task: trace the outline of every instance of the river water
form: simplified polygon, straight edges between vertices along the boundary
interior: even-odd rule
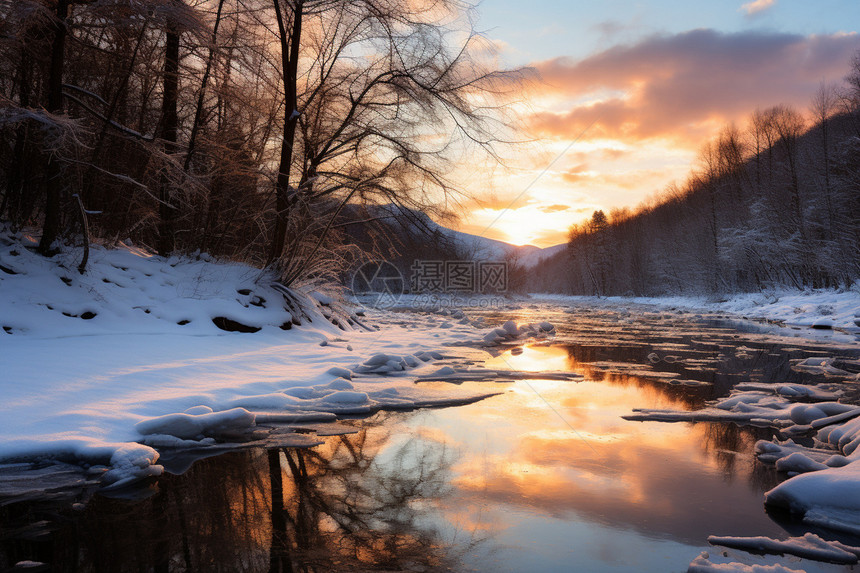
[[[762,505],[763,493],[786,477],[754,459],[755,440],[772,438],[772,430],[731,424],[635,422],[622,419],[635,408],[697,409],[741,381],[816,383],[816,378],[790,370],[791,360],[822,355],[858,356],[857,343],[844,336],[823,333],[816,339],[797,336],[806,332],[717,317],[613,307],[535,305],[501,311],[483,311],[486,320],[551,320],[559,332],[554,340],[483,354],[453,350],[447,362],[456,367],[481,361],[489,368],[534,371],[571,371],[583,375],[579,381],[527,380],[492,384],[501,394],[464,407],[380,413],[366,419],[344,421],[355,433],[328,437],[324,445],[310,449],[242,450],[198,461],[180,475],[167,474],[146,488],[116,499],[92,493],[91,488],[60,487],[37,496],[0,499],[0,571],[26,560],[48,564],[40,570],[65,571],[538,571],[683,571],[700,552],[722,553],[707,543],[708,535],[788,537],[807,531],[786,516],[768,516]],[[811,572],[852,570],[783,557],[782,564]],[[750,563],[773,563],[741,552],[727,552]],[[464,388],[488,388],[484,383],[463,383]]]

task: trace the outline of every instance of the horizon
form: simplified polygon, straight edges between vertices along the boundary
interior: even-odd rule
[[[463,187],[477,198],[467,203],[454,229],[520,246],[550,247],[567,241],[568,227],[589,218],[595,210],[632,209],[661,194],[671,183],[683,183],[695,167],[698,151],[723,128],[731,123],[743,131],[751,112],[781,104],[791,105],[805,115],[820,83],[842,84],[860,42],[856,25],[846,29],[845,22],[860,22],[860,4],[838,0],[803,6],[781,0],[720,0],[704,6],[665,0],[631,3],[617,0],[591,5],[568,5],[545,1],[533,3],[525,14],[508,0],[477,4],[477,27],[496,48],[503,68],[530,67],[541,76],[522,121],[540,141],[505,158],[509,163],[504,169],[485,166],[459,174]]]

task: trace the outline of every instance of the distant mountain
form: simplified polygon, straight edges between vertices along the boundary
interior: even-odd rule
[[[531,245],[527,245],[519,248],[524,249],[532,249],[521,256],[519,263],[528,269],[536,266],[545,260],[564,251],[567,247],[567,243],[562,243],[554,246],[543,248],[535,247]]]
[[[409,245],[421,245],[422,256],[433,252],[434,248],[439,251],[439,258],[470,260],[486,260],[515,262],[527,268],[533,267],[543,260],[563,250],[567,244],[562,244],[544,248],[528,245],[518,246],[502,241],[451,229],[433,221],[428,215],[422,212],[389,204],[385,205],[365,207],[365,215],[351,214],[353,220],[374,219],[387,230],[392,242],[400,246]],[[412,249],[405,249],[407,257]]]

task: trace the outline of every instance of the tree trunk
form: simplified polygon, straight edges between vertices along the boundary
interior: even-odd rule
[[[297,109],[297,71],[301,34],[303,1],[297,0],[293,8],[293,20],[291,30],[287,32],[279,0],[273,0],[280,38],[283,74],[283,83],[285,95],[283,138],[276,184],[276,221],[269,259],[270,263],[280,257],[283,253],[290,212],[290,173],[293,155],[295,135],[299,117]]]
[[[65,41],[67,33],[66,22],[68,16],[69,0],[58,0],[56,10],[56,28],[52,44],[49,76],[48,81],[48,104],[47,108],[50,113],[57,114],[62,113],[62,87],[64,67]],[[46,171],[47,175],[46,203],[42,237],[38,249],[40,253],[47,256],[51,254],[51,246],[59,235],[61,222],[60,217],[60,196],[63,185],[61,169],[52,152],[48,158]]]
[[[161,137],[164,143],[165,151],[169,154],[176,152],[178,124],[178,93],[179,51],[180,35],[176,28],[170,27],[166,35],[163,84],[162,121]],[[176,209],[171,204],[171,183],[163,169],[159,186],[159,215],[160,213],[158,252],[163,256],[170,254],[175,248],[175,231]]]

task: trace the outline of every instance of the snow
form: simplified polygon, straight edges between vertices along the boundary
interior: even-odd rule
[[[496,328],[487,333],[483,338],[484,343],[491,346],[502,343],[546,336],[554,331],[554,326],[547,322],[533,323],[518,325],[513,321],[509,320],[502,327]]]
[[[789,554],[808,559],[838,563],[850,564],[857,563],[860,552],[860,548],[846,545],[837,541],[828,541],[812,533],[807,533],[801,537],[792,537],[785,540],[778,540],[766,537],[730,537],[710,536],[708,540],[710,544],[761,553],[782,554]]]
[[[634,305],[648,305],[679,310],[725,314],[777,322],[795,326],[812,327],[817,323],[821,329],[828,330],[834,328],[856,333],[860,331],[860,283],[855,283],[851,289],[843,290],[814,289],[802,290],[775,290],[764,293],[739,293],[727,295],[718,301],[704,297],[686,296],[646,297],[605,297],[599,300],[604,304],[619,307]],[[585,301],[595,301],[594,297],[534,294],[530,300],[572,304]]]
[[[860,416],[860,407],[833,401],[844,394],[844,384],[824,384],[807,386],[796,384],[741,383],[736,386],[728,396],[708,402],[706,407],[698,410],[634,409],[634,414],[622,416],[627,420],[672,422],[689,421],[717,421],[764,425],[782,429],[792,433],[806,432],[820,427],[824,424]],[[795,403],[801,399],[805,403]]]
[[[782,507],[804,516],[804,521],[854,533],[860,533],[860,465],[853,462],[848,465],[824,469],[810,473],[805,473],[794,477],[780,484],[765,494],[765,504]]]
[[[728,563],[712,563],[709,558],[706,552],[691,562],[686,573],[804,573],[804,571],[795,569],[790,569],[784,566],[778,564],[768,565],[748,565],[734,562]]]
[[[155,417],[144,420],[136,424],[135,428],[141,435],[160,434],[169,435],[184,439],[199,439],[206,435],[219,432],[247,429],[253,426],[255,422],[254,414],[243,408],[234,408],[223,411],[198,414],[178,413]]]
[[[489,386],[485,391],[415,385],[415,381],[440,370],[446,345],[486,346],[486,327],[476,328],[461,311],[462,323],[450,324],[436,313],[411,313],[405,318],[367,308],[361,313],[366,324],[383,323],[383,328],[361,328],[332,294],[313,290],[309,295],[284,290],[262,271],[243,264],[219,262],[208,256],[159,258],[132,246],[109,249],[93,244],[87,274],[77,273],[78,255],[74,250],[46,259],[34,253],[34,240],[0,231],[0,368],[4,400],[0,406],[0,460],[56,460],[89,466],[115,487],[162,472],[157,448],[208,447],[266,424],[287,425],[280,430],[289,433],[294,425],[332,422],[340,415],[365,415],[381,410],[464,404],[499,392]],[[513,325],[504,342],[551,334],[553,325]],[[296,433],[294,443],[308,445],[320,442]],[[252,334],[224,331],[237,325],[257,331]]]

